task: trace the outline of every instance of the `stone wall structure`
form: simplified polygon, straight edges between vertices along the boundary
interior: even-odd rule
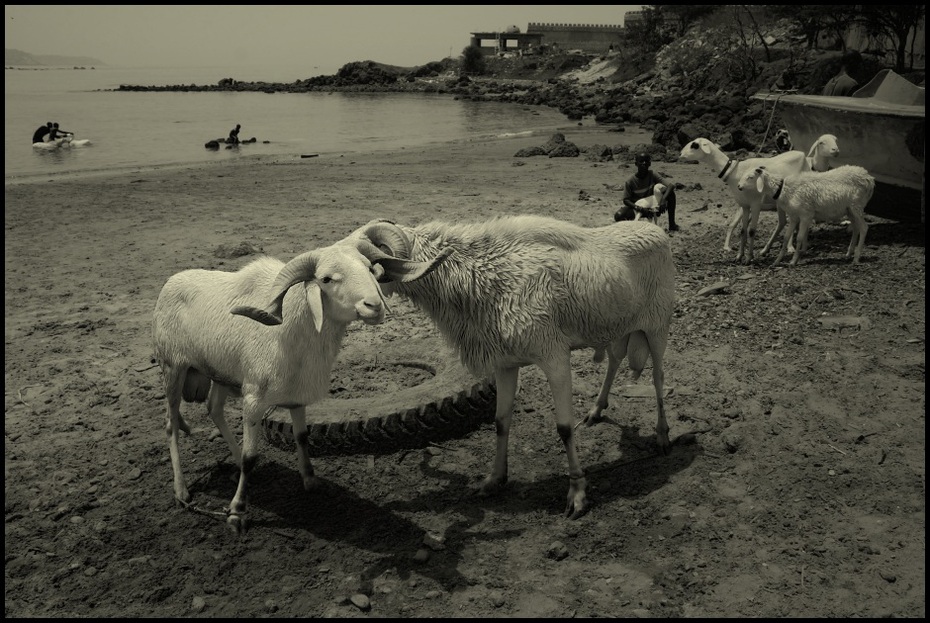
[[[540,23],[529,22],[527,30],[528,34],[543,34],[542,44],[549,46],[555,44],[563,50],[579,49],[589,54],[606,54],[612,45],[615,50],[620,44],[620,39],[623,29],[623,25],[572,24]]]

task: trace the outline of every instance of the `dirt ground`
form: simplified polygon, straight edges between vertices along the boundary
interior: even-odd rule
[[[490,421],[466,436],[408,451],[314,458],[323,489],[304,493],[293,454],[266,442],[255,474],[251,530],[241,539],[227,529],[221,511],[233,496],[237,469],[201,405],[183,405],[194,434],[181,442],[181,456],[197,512],[174,505],[160,372],[151,363],[151,313],[161,286],[172,273],[192,267],[235,270],[254,257],[229,253],[244,242],[281,259],[335,241],[375,216],[413,224],[433,219],[472,220],[507,213],[545,214],[588,226],[611,223],[630,165],[573,158],[513,158],[513,153],[549,137],[526,137],[502,142],[468,142],[416,150],[297,159],[263,158],[217,167],[169,168],[5,187],[5,616],[328,616],[530,616],[925,617],[925,252],[923,226],[873,219],[860,266],[843,261],[849,235],[842,226],[816,226],[809,255],[796,267],[737,264],[720,248],[732,205],[715,173],[695,164],[654,163],[654,169],[680,184],[677,233],[673,234],[678,300],[665,368],[673,452],[665,458],[654,452],[655,403],[649,367],[638,382],[617,378],[606,423],[579,430],[579,455],[589,474],[590,512],[574,522],[561,517],[568,485],[566,456],[556,433],[550,394],[538,368],[524,368],[510,445],[510,483],[498,496],[477,499],[470,491],[490,470],[496,434]],[[345,344],[411,341],[433,332],[430,323],[406,302],[397,301],[384,325],[352,325]],[[388,369],[359,371],[340,364],[334,372],[334,395],[381,394],[388,405],[399,382]],[[604,371],[587,350],[573,354],[575,406],[579,420],[591,405]],[[564,131],[578,146],[612,142],[607,133],[581,127]],[[762,214],[757,251],[774,227],[774,213]],[[241,414],[236,400],[226,410],[233,424]]]

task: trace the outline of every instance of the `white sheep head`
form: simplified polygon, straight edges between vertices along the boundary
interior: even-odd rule
[[[715,147],[719,149],[716,145],[706,138],[695,138],[687,143],[682,149],[680,154],[679,159],[694,160],[700,160],[710,154]]]
[[[767,171],[764,166],[760,166],[748,171],[740,180],[736,188],[741,191],[750,186],[751,188],[754,182],[756,190],[761,194],[766,190],[766,182],[773,184],[776,188],[772,196],[776,198],[780,191],[783,180],[774,176]]]
[[[813,157],[815,153],[819,151],[823,155],[830,158],[836,158],[841,154],[838,145],[838,140],[836,136],[831,134],[823,134],[814,143],[808,152],[807,157]]]
[[[327,314],[338,322],[346,323],[359,319],[369,324],[377,324],[383,321],[386,306],[379,282],[412,281],[420,278],[438,266],[452,251],[446,252],[427,262],[415,262],[395,257],[384,252],[367,239],[350,236],[336,244],[304,253],[294,258],[282,267],[271,287],[272,301],[263,309],[247,306],[239,306],[232,309],[232,314],[245,316],[269,326],[283,324],[282,308],[284,296],[291,287],[300,283],[306,283],[307,295],[317,332],[321,332],[323,315],[322,299],[325,294],[328,302]]]

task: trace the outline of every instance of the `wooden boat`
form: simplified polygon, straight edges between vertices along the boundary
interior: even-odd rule
[[[920,213],[922,218],[923,208],[925,133],[925,89],[917,86],[890,70],[883,70],[850,97],[810,95],[772,92],[758,93],[754,97],[773,104],[789,133],[794,148],[807,151],[819,135],[827,133],[837,135],[841,153],[835,160],[837,165],[854,164],[866,168],[878,183],[876,195],[867,211],[874,213],[883,204],[897,204],[905,197],[920,193]],[[917,206],[912,198],[903,205],[898,205],[893,209],[916,213]]]

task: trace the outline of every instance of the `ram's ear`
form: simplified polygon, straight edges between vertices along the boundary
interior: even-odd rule
[[[701,141],[700,144],[701,149],[705,154],[709,154],[711,151],[710,146],[710,142],[706,140],[705,141]]]
[[[764,189],[764,181],[761,172],[757,175],[756,181],[757,191],[760,193],[762,193]]]
[[[318,334],[321,333],[323,320],[323,312],[321,290],[320,286],[315,282],[307,282],[305,288],[307,300],[313,319],[314,327]]]

